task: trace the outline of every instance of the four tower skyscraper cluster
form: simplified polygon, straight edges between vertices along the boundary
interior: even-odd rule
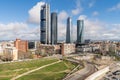
[[[57,13],[55,12],[51,13],[51,16],[50,13],[50,5],[46,3],[42,6],[40,13],[41,15],[40,21],[40,25],[41,29],[40,28],[41,32],[40,30],[41,34],[40,42],[43,44],[53,44],[51,45],[57,44],[58,36],[58,24]],[[69,16],[67,19],[67,23],[66,36],[66,43],[71,43],[73,38],[73,34],[74,34],[72,30],[73,30],[72,24],[72,20]],[[83,43],[83,35],[84,25],[84,21],[82,20],[77,20],[77,41],[75,42],[79,43]]]

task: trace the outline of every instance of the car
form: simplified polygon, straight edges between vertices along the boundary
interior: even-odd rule
[[[112,77],[112,80],[119,80],[115,77]]]
[[[111,77],[112,75],[113,74],[109,74],[108,77]]]
[[[113,75],[120,75],[120,70],[113,72]]]
[[[104,78],[104,80],[111,80],[108,78]]]

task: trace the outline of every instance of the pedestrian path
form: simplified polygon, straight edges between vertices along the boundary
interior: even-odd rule
[[[15,80],[19,78],[28,74],[36,71],[46,67],[54,64],[60,63],[61,61],[59,59],[59,61],[48,64],[35,69],[29,71],[17,76],[12,78],[11,80]]]

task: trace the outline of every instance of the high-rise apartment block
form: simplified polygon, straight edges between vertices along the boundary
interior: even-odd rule
[[[72,37],[72,28],[71,30],[72,26],[72,19],[69,17],[68,16],[67,23],[66,36],[66,43],[71,43]]]
[[[57,13],[53,12],[52,14],[51,12],[51,44],[57,44]]]
[[[83,32],[84,28],[84,20],[77,20],[77,43],[80,44],[78,43],[83,43],[84,42],[83,39],[83,34],[84,30]]]
[[[42,6],[41,13],[41,24],[40,22],[41,26],[41,43],[44,44],[49,44],[50,42],[50,8],[49,4],[45,4]]]

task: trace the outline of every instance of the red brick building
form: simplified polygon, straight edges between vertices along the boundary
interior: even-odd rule
[[[27,52],[28,48],[28,41],[24,40],[16,39],[15,43],[14,41],[14,46],[15,46],[17,50],[18,48],[18,51]]]

